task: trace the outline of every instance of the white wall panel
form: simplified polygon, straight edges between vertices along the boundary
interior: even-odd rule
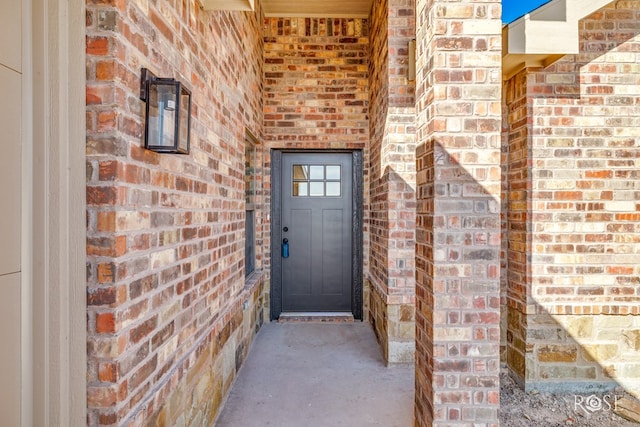
[[[17,71],[21,71],[22,28],[22,24],[21,20],[22,14],[22,0],[0,0],[0,63]]]
[[[0,276],[0,290],[2,294],[0,302],[0,341],[2,345],[0,349],[0,422],[3,426],[20,426],[21,398],[21,326],[21,275],[18,273]]]
[[[14,71],[0,65],[0,93],[2,93],[2,102],[0,102],[0,146],[2,150],[0,155],[0,198],[2,202],[0,206],[0,274],[14,273],[20,271],[21,237],[21,149],[22,145],[21,126],[22,99],[21,92],[21,75]],[[0,46],[6,44],[0,42]]]

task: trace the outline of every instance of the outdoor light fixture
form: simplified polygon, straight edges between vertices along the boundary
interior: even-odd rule
[[[146,102],[145,115],[145,126],[144,145],[145,149],[162,153],[171,153],[188,154],[190,146],[191,92],[178,81],[172,78],[159,78],[146,68],[141,68],[140,99]]]

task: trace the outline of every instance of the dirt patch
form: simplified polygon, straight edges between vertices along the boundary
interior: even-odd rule
[[[507,371],[503,370],[501,374],[501,397],[499,416],[501,427],[562,427],[566,426],[589,427],[638,427],[640,424],[623,419],[614,413],[615,401],[624,397],[633,398],[621,388],[615,390],[609,393],[576,395],[572,394],[540,393],[536,391],[525,393],[514,381]]]

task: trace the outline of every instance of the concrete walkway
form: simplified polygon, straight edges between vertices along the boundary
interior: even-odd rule
[[[379,426],[390,427],[409,427],[413,426],[414,366],[386,367],[370,325],[363,322],[349,323],[269,323],[261,329],[233,387],[215,427],[260,427],[264,426],[293,427]]]

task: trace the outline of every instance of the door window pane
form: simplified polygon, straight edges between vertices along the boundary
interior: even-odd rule
[[[313,180],[323,180],[324,178],[324,166],[320,165],[314,165],[310,166],[310,179]]]
[[[320,181],[321,182],[311,182],[310,185],[310,196],[315,197],[320,197],[324,196],[324,182]]]
[[[341,197],[341,165],[307,165],[293,164],[292,185],[292,197]]]
[[[326,196],[332,197],[336,197],[340,196],[340,189],[341,183],[339,182],[327,182],[326,185]]]
[[[329,180],[340,180],[341,178],[341,167],[338,165],[330,165],[326,166],[326,179]]]
[[[296,197],[308,196],[308,183],[304,182],[294,182],[293,189],[293,196]]]
[[[307,180],[309,179],[308,170],[308,166],[306,165],[294,165],[293,168],[293,179],[296,180]]]

